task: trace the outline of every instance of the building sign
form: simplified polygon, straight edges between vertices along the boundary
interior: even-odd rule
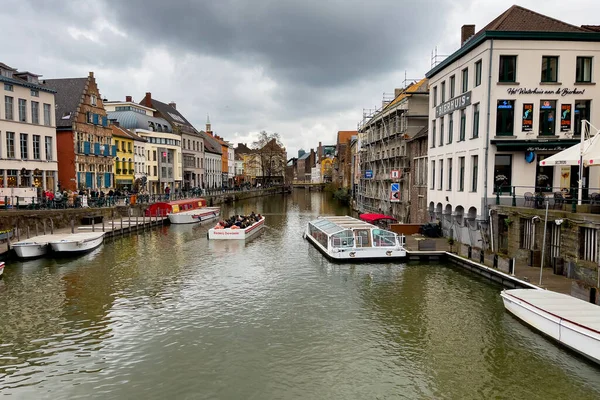
[[[561,129],[560,127],[561,132],[567,132],[571,131],[571,104],[562,104],[561,107]]]
[[[512,88],[508,88],[506,92],[510,95],[557,95],[561,96],[574,95],[582,95],[585,93],[585,89],[569,88],[549,89],[551,90],[546,89],[536,88],[531,89],[527,88],[521,88],[516,87]]]
[[[533,127],[533,105],[532,103],[523,104],[522,128],[523,133],[524,132],[528,132],[532,131]]]
[[[392,185],[391,183],[390,200],[392,202],[399,202],[400,200],[400,191],[399,184],[397,183],[393,183]]]
[[[391,173],[391,179],[399,179],[400,177],[400,171],[398,170],[392,170]]]
[[[471,90],[465,93],[437,106],[436,109],[436,118],[440,117],[455,111],[465,108],[471,104]]]
[[[365,179],[372,179],[373,177],[373,171],[371,170],[366,170],[365,173]]]

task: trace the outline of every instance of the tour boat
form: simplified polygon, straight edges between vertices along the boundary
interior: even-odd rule
[[[23,259],[34,258],[44,256],[49,250],[48,242],[52,241],[56,241],[65,237],[65,234],[46,235],[35,236],[28,239],[22,240],[12,244],[12,248],[13,248],[17,257]]]
[[[347,216],[331,216],[329,217],[321,217],[308,223],[304,236],[307,239],[329,259],[350,261],[359,260],[396,259],[406,257],[405,237],[363,221]]]
[[[219,217],[220,213],[220,208],[216,207],[202,207],[195,209],[173,213],[168,214],[168,217],[171,224],[188,224],[192,223],[203,222],[215,219]]]
[[[102,244],[105,232],[81,232],[79,233],[67,235],[58,240],[50,241],[49,244],[55,253],[80,253],[92,250],[96,248]]]
[[[248,227],[244,229],[220,228],[213,228],[209,229],[208,234],[208,239],[229,240],[242,240],[247,239],[254,236],[262,229],[264,225],[265,218],[263,215],[260,220],[257,221]]]
[[[154,203],[148,207],[145,211],[145,215],[148,217],[162,216],[165,217],[170,214],[174,214],[190,210],[193,210],[206,207],[208,202],[202,198],[194,198],[190,199],[178,200],[166,202],[160,202]]]
[[[546,290],[530,289],[513,289],[501,291],[501,295],[506,310],[522,321],[563,345],[583,355],[593,361],[600,364],[600,307],[596,305],[571,296]]]
[[[5,262],[1,262],[0,260],[0,278],[2,277],[4,272]]]

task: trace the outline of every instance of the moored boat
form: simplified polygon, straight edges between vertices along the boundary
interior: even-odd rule
[[[0,278],[2,278],[4,272],[5,264],[4,262],[0,261]]]
[[[62,234],[51,234],[47,235],[35,236],[28,239],[22,240],[12,244],[12,248],[13,248],[17,257],[23,259],[34,258],[44,256],[49,250],[48,242],[59,240],[68,235]]]
[[[304,236],[308,240],[328,258],[334,260],[354,261],[383,259],[388,260],[406,257],[405,240],[403,236],[349,216],[333,216],[329,217],[321,217],[308,223]]]
[[[265,217],[260,215],[245,217],[243,218],[251,218],[251,224],[247,226],[242,225],[242,227],[234,226],[227,227],[220,222],[214,228],[210,228],[207,235],[208,239],[229,240],[244,240],[254,236],[264,227]]]
[[[80,253],[90,251],[96,248],[102,244],[105,232],[82,232],[69,235],[67,235],[61,239],[48,242],[54,252],[59,253]]]
[[[525,323],[565,346],[583,355],[593,361],[600,364],[600,307],[591,303],[567,295],[546,290],[525,289],[502,290],[501,295],[506,310]]]
[[[220,208],[216,207],[203,207],[195,209],[189,210],[176,213],[172,213],[168,214],[169,221],[173,224],[187,224],[194,223],[203,222],[216,219],[220,216]]]
[[[186,211],[207,207],[207,201],[202,198],[193,198],[191,199],[177,200],[165,202],[159,202],[151,204],[145,211],[146,217],[165,217],[170,214],[174,214]]]

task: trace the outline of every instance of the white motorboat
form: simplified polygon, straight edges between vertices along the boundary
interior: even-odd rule
[[[22,240],[12,244],[12,248],[13,248],[17,257],[23,259],[40,257],[45,255],[49,250],[48,242],[59,240],[68,235],[64,234],[51,234],[49,235],[34,236],[28,239]]]
[[[101,245],[105,234],[104,232],[82,232],[68,235],[60,239],[48,242],[54,252],[59,253],[80,253],[92,250]]]
[[[0,278],[2,278],[4,271],[5,266],[5,262],[1,262],[0,260]]]
[[[174,213],[169,213],[168,216],[170,223],[175,224],[189,224],[194,223],[203,222],[216,219],[220,216],[220,208],[216,207],[203,207],[185,211]]]
[[[217,227],[209,229],[208,234],[208,239],[231,240],[244,240],[254,236],[262,229],[264,225],[265,218],[263,215],[259,220],[255,222],[251,225],[244,229],[238,228],[239,229],[231,228],[217,228]]]
[[[321,217],[308,223],[304,236],[308,240],[328,258],[334,260],[354,261],[383,259],[388,260],[406,257],[405,237],[363,221],[347,216],[332,216],[328,217]]]
[[[546,290],[526,289],[513,289],[500,292],[506,310],[525,323],[565,346],[585,356],[595,362],[600,364],[600,307],[594,304],[567,295]]]

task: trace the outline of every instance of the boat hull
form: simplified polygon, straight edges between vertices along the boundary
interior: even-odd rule
[[[251,226],[245,229],[217,229],[211,228],[208,232],[208,240],[243,240],[248,239],[254,236],[260,232],[264,226],[264,222],[265,218],[263,217],[262,219]]]
[[[342,262],[378,261],[388,261],[400,259],[404,259],[406,256],[406,251],[402,248],[393,247],[385,248],[359,248],[345,249],[338,251],[330,251],[306,232],[303,236],[309,241],[324,255],[329,259],[333,261]]]
[[[600,364],[600,332],[545,310],[517,297],[510,294],[510,291],[502,291],[501,296],[506,310],[526,324],[574,351],[599,364]]]
[[[168,215],[169,220],[171,224],[190,224],[208,221],[216,219],[220,216],[220,209],[203,209],[193,210],[185,212],[179,213],[172,213]]]
[[[24,243],[18,243],[13,245],[13,248],[17,257],[23,259],[34,258],[41,257],[47,254],[48,250],[48,243],[40,243],[32,242],[28,243],[26,242]]]
[[[0,262],[0,279],[2,278],[4,271],[5,264],[4,262]]]
[[[102,244],[103,240],[103,235],[98,237],[87,239],[80,240],[67,238],[59,241],[49,242],[53,252],[58,253],[67,253],[71,254],[88,252],[96,248]]]

